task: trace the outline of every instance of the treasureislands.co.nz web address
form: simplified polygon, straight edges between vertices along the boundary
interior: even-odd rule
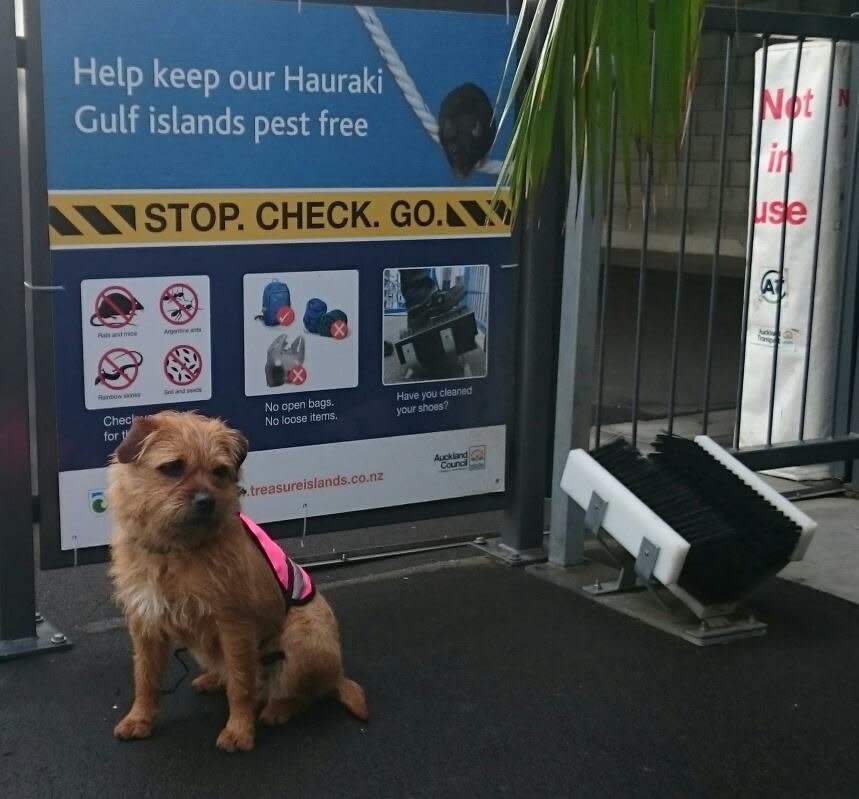
[[[273,483],[258,485],[253,484],[248,486],[247,491],[249,496],[273,495],[329,488],[335,488],[384,482],[384,472],[366,472],[347,475],[339,475],[307,478],[297,481]]]

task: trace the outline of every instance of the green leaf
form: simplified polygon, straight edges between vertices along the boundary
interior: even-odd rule
[[[518,95],[522,97],[515,113],[510,144],[498,180],[496,196],[509,184],[511,210],[515,217],[524,201],[541,187],[553,155],[560,146],[565,170],[580,182],[585,158],[591,159],[591,174],[605,186],[609,176],[613,101],[617,108],[617,146],[623,166],[627,200],[630,196],[632,147],[648,153],[657,137],[662,158],[675,158],[688,124],[688,107],[695,83],[704,0],[654,0],[653,15],[655,31],[650,30],[651,8],[649,0],[558,0],[552,8],[547,0],[537,0],[536,4],[522,6],[504,72],[504,80],[516,58],[516,68],[499,118],[499,128],[508,120]],[[652,56],[655,60],[655,116],[650,94]],[[516,44],[524,38],[521,57],[517,57]],[[535,10],[529,22],[526,12]]]

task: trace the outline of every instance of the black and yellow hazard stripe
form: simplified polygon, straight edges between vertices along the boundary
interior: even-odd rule
[[[137,210],[134,205],[124,204],[75,203],[70,206],[64,203],[56,203],[52,201],[49,210],[49,222],[52,235],[54,232],[64,237],[75,237],[86,236],[88,232],[93,231],[100,236],[120,236],[136,229],[137,217]]]
[[[54,192],[49,195],[50,240],[53,246],[95,246],[264,241],[297,241],[509,235],[511,214],[503,195],[497,200],[493,189],[461,190],[256,191],[118,192],[102,193]]]

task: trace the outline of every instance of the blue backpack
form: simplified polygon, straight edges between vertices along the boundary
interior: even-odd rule
[[[286,284],[278,280],[274,280],[266,286],[263,293],[262,306],[262,315],[255,318],[262,320],[265,325],[270,326],[277,326],[279,322],[277,315],[281,308],[292,306],[289,288]]]
[[[322,300],[318,298],[312,298],[308,301],[303,318],[303,323],[307,331],[311,333],[318,333],[317,327],[319,319],[327,312],[327,304]]]

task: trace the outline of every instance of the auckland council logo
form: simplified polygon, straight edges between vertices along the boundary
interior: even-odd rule
[[[476,445],[464,450],[453,450],[446,453],[436,453],[433,459],[440,471],[446,472],[462,470],[474,470],[485,469],[486,459],[486,445]]]
[[[477,445],[469,448],[468,453],[468,470],[476,470],[485,469],[486,463],[486,445]]]
[[[91,490],[89,493],[89,505],[92,512],[99,515],[105,513],[107,509],[104,492],[103,490]]]

